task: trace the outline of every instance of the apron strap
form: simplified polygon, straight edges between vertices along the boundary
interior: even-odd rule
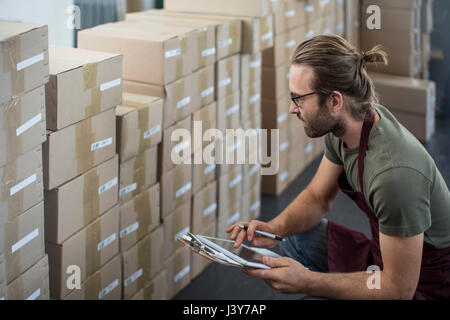
[[[375,117],[373,111],[370,109],[368,109],[365,115],[361,135],[359,148],[358,161],[358,176],[361,193],[364,193],[363,179],[364,169],[364,162],[369,141],[370,132],[374,123]]]

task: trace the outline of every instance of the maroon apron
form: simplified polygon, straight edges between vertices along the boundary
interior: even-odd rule
[[[364,161],[369,140],[370,131],[374,123],[374,114],[369,109],[364,120],[360,141],[358,160],[358,179],[361,192],[353,190],[347,179],[345,171],[342,172],[338,179],[338,185],[341,191],[351,198],[367,216],[369,220],[372,234],[372,239],[370,239],[360,232],[349,229],[332,221],[328,221],[328,263],[330,272],[351,272],[366,271],[369,266],[374,265],[379,266],[382,271],[383,265],[379,242],[379,236],[378,219],[367,203],[364,196],[363,182],[364,170]],[[424,242],[422,261],[419,283],[413,299],[450,299],[450,248],[441,249],[437,249]]]

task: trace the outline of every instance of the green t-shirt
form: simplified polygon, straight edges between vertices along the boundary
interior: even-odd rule
[[[365,169],[363,178],[365,199],[378,219],[380,232],[387,235],[405,237],[413,236],[424,232],[424,241],[437,248],[442,248],[450,246],[450,194],[447,186],[434,161],[419,141],[404,127],[397,120],[386,108],[380,105],[374,105],[381,119],[371,130],[365,161]],[[358,179],[358,148],[346,149],[340,139],[330,133],[325,136],[325,155],[327,159],[339,165],[343,165],[349,183],[354,190],[360,191]]]

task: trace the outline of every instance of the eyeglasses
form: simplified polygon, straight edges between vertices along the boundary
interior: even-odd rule
[[[308,96],[315,94],[319,94],[319,92],[313,92],[302,95],[293,95],[291,92],[291,99],[294,104],[298,107],[300,107],[300,100]]]

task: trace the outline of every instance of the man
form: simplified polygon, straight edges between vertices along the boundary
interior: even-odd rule
[[[412,299],[450,298],[450,196],[448,188],[433,160],[422,146],[393,116],[387,109],[377,103],[374,87],[364,67],[368,63],[387,63],[386,54],[377,47],[365,53],[360,53],[341,37],[320,35],[304,42],[297,49],[291,61],[290,79],[291,101],[290,112],[298,117],[307,135],[311,138],[325,136],[325,154],[312,181],[280,215],[267,223],[254,220],[249,223],[239,222],[248,226],[247,232],[234,225],[226,229],[238,247],[247,236],[252,245],[274,247],[278,242],[255,234],[256,229],[288,238],[279,244],[287,257],[275,259],[265,257],[264,262],[271,270],[244,270],[249,275],[263,279],[277,292],[300,293],[337,299]],[[339,189],[350,197],[369,218],[372,234],[371,240],[363,234],[349,229],[323,218]],[[369,276],[366,270],[371,266],[381,269],[379,290],[367,285]]]

